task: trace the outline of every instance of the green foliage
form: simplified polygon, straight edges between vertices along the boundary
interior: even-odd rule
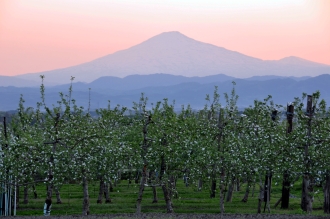
[[[304,102],[307,95],[303,93],[302,98],[295,98],[294,130],[291,134],[286,134],[287,124],[285,116],[286,110],[280,105],[274,104],[270,95],[262,101],[255,100],[253,105],[245,109],[242,115],[237,108],[238,95],[235,90],[235,81],[230,94],[224,93],[225,106],[220,105],[220,95],[216,86],[212,97],[206,95],[206,103],[203,109],[195,111],[189,106],[182,106],[180,112],[175,112],[175,105],[166,99],[153,104],[148,104],[148,99],[143,93],[138,103],[134,103],[132,110],[119,106],[111,107],[110,102],[108,108],[97,110],[94,118],[88,110],[76,105],[75,100],[71,98],[72,89],[72,77],[68,95],[59,94],[59,102],[51,107],[46,105],[44,84],[40,85],[41,100],[35,108],[25,108],[22,96],[17,111],[8,125],[6,135],[1,124],[1,164],[0,177],[3,183],[10,175],[18,186],[32,185],[39,182],[54,186],[62,191],[66,189],[68,182],[94,182],[101,180],[108,182],[119,182],[121,172],[126,172],[130,182],[146,166],[151,175],[147,186],[166,186],[172,195],[176,212],[190,212],[187,206],[201,213],[219,212],[218,200],[211,200],[206,197],[211,188],[210,181],[218,182],[219,188],[225,188],[240,181],[254,184],[257,182],[262,186],[261,178],[268,172],[272,173],[274,184],[281,185],[284,171],[289,171],[292,185],[305,171],[311,174],[316,183],[322,183],[330,166],[328,146],[330,142],[330,125],[329,110],[324,100],[320,100],[320,92],[313,93],[313,114],[306,114]],[[126,208],[119,204],[121,200],[133,205],[139,189],[132,185],[125,189],[121,187],[120,194],[114,195],[114,209],[109,212],[135,212],[130,208]],[[241,208],[246,205],[237,198],[226,204],[226,212],[235,212],[235,208]],[[173,180],[182,178],[184,176],[189,178],[189,188],[175,186]],[[95,204],[92,197],[91,211],[100,213],[108,211]],[[163,204],[154,204],[143,208],[157,213]],[[301,149],[308,146],[308,154]],[[217,206],[207,209],[208,204]],[[203,188],[203,193],[196,192]],[[254,208],[258,205],[252,201]],[[76,210],[65,213],[72,214]],[[203,198],[194,200],[197,196]],[[310,128],[310,135],[306,134]],[[201,189],[201,182],[205,185]],[[35,205],[42,205],[37,201]],[[277,115],[272,115],[275,110]],[[45,76],[41,76],[42,82]]]

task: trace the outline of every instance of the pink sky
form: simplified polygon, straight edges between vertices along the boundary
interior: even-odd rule
[[[128,48],[162,32],[173,31],[178,31],[187,36],[200,41],[209,43],[265,60],[275,60],[290,56],[296,56],[313,61],[330,65],[330,0],[277,0],[272,1],[256,0],[243,1],[208,0],[105,0],[0,0],[0,75],[15,75],[34,72],[38,72],[71,66],[86,62],[117,51]]]

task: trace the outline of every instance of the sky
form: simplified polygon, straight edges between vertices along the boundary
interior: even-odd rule
[[[296,56],[312,61],[330,65],[330,0],[184,0],[41,0],[0,0],[0,75],[12,76],[21,74],[39,72],[77,65],[133,46],[163,32],[178,31],[191,38],[265,60],[276,60],[290,56]]]

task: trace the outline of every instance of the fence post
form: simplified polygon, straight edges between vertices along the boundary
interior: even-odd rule
[[[0,216],[10,216],[14,214],[15,216],[16,212],[16,207],[13,203],[14,198],[11,196],[16,195],[16,194],[12,192],[12,188],[11,184],[12,178],[9,173],[9,169],[6,168],[2,162],[2,167],[5,171],[4,177],[3,181],[5,182],[1,183],[1,188],[2,192],[0,195]],[[7,128],[6,117],[3,117],[3,125],[4,129],[3,129],[5,141],[7,140]],[[5,152],[8,148],[8,146],[7,141],[1,148],[2,153],[1,157],[2,161],[4,160],[5,156]]]
[[[307,142],[304,147],[304,156],[305,172],[303,175],[302,193],[301,206],[302,210],[308,213],[312,213],[312,206],[313,196],[312,194],[313,190],[313,186],[311,177],[310,172],[310,166],[309,149],[311,137],[311,127],[312,119],[314,111],[313,103],[313,99],[312,95],[308,95],[307,97],[307,101],[306,116],[308,116],[307,135],[308,139]]]
[[[290,185],[291,183],[289,179],[289,172],[286,170],[285,170],[283,175],[282,190],[282,196],[281,209],[288,209],[289,207],[290,189]],[[287,124],[288,122],[287,130],[287,134],[291,133],[293,129],[293,121],[294,111],[294,107],[291,102],[290,104],[287,105],[287,113],[286,111],[287,119]],[[282,155],[285,156],[286,156],[286,154]]]

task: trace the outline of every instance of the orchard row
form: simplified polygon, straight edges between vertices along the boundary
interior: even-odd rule
[[[269,192],[272,184],[276,182],[283,185],[281,208],[289,208],[290,189],[296,180],[303,180],[301,209],[311,213],[314,188],[315,184],[322,184],[324,192],[324,212],[330,214],[330,158],[329,141],[330,125],[329,110],[318,92],[310,96],[304,94],[285,107],[273,103],[270,95],[262,101],[256,101],[243,112],[239,112],[236,104],[238,99],[234,87],[230,94],[219,95],[216,87],[213,95],[206,97],[205,108],[196,111],[188,105],[181,108],[180,112],[176,111],[173,104],[166,99],[153,104],[148,103],[148,99],[142,94],[140,100],[130,109],[119,106],[111,107],[96,110],[98,116],[93,116],[86,110],[76,105],[75,100],[71,98],[72,84],[67,95],[60,94],[58,104],[50,107],[45,104],[45,87],[41,84],[41,99],[35,108],[25,108],[23,96],[20,101],[17,113],[8,124],[4,123],[1,127],[1,144],[0,177],[1,183],[11,186],[24,187],[43,181],[47,186],[46,206],[51,204],[54,190],[59,202],[61,185],[70,181],[81,182],[83,187],[83,215],[89,214],[89,199],[88,182],[99,180],[100,184],[100,195],[109,183],[118,180],[119,173],[127,172],[134,177],[137,173],[141,175],[135,212],[141,213],[141,203],[145,186],[161,187],[164,194],[167,212],[173,212],[172,199],[176,192],[175,179],[184,177],[189,180],[190,185],[201,187],[203,182],[211,181],[210,196],[215,197],[218,190],[220,194],[219,212],[224,212],[224,192],[228,190],[227,199],[231,198],[234,183],[246,182],[248,186],[243,200],[247,201],[250,187],[254,183],[258,183],[260,190],[258,212],[261,212],[261,203],[265,201],[269,210]],[[220,105],[220,98],[225,98],[226,105]]]

